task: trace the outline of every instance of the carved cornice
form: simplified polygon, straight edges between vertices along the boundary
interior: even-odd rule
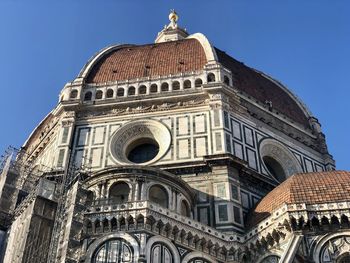
[[[191,99],[193,100],[181,101],[174,103],[169,102],[165,102],[157,104],[147,105],[140,105],[128,106],[116,107],[112,109],[103,110],[99,110],[95,108],[87,110],[84,110],[77,112],[77,117],[81,119],[99,117],[103,116],[104,117],[109,117],[118,115],[127,115],[143,113],[155,112],[166,111],[176,109],[180,109],[189,108],[197,106],[203,106],[208,105],[209,99]]]

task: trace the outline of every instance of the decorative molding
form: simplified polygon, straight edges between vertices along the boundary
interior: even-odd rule
[[[196,100],[191,100],[180,102],[174,103],[170,103],[154,104],[150,106],[139,105],[134,107],[124,107],[116,108],[108,110],[101,110],[99,111],[95,109],[81,111],[77,113],[77,118],[92,118],[101,116],[108,117],[112,116],[129,114],[144,113],[151,112],[166,111],[172,109],[176,109],[187,108],[195,106],[199,106],[208,105],[209,99],[194,99]]]

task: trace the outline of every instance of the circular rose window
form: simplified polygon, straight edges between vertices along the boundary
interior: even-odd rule
[[[169,148],[171,143],[171,136],[167,127],[158,121],[152,120],[140,120],[127,123],[119,129],[113,134],[110,146],[110,150],[113,157],[118,163],[125,164],[143,164],[143,165],[152,163],[158,160],[165,155]]]

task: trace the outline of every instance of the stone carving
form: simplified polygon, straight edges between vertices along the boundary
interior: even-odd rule
[[[181,247],[177,247],[178,250],[181,257],[189,251]]]
[[[119,115],[125,114],[136,113],[153,112],[167,110],[172,109],[183,108],[200,105],[204,105],[208,104],[209,100],[210,99],[197,99],[195,100],[191,100],[182,102],[170,103],[155,104],[148,106],[139,105],[134,107],[119,108],[115,108],[110,110],[92,111],[85,110],[80,112],[78,112],[76,116],[79,118],[91,118],[101,116],[109,116],[118,114]]]
[[[325,245],[321,253],[321,261],[322,263],[331,262],[344,262],[339,260],[344,257],[345,254],[350,252],[350,237],[348,236],[341,236],[336,238],[335,238],[328,241]]]

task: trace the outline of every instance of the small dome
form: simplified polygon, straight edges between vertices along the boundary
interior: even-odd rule
[[[316,172],[312,173],[296,174],[292,176],[269,193],[259,202],[249,218],[248,226],[253,226],[260,222],[272,214],[275,210],[279,208],[284,204],[298,204],[302,203],[309,204],[319,204],[326,203],[350,201],[350,172],[344,171],[330,171],[328,172]]]

